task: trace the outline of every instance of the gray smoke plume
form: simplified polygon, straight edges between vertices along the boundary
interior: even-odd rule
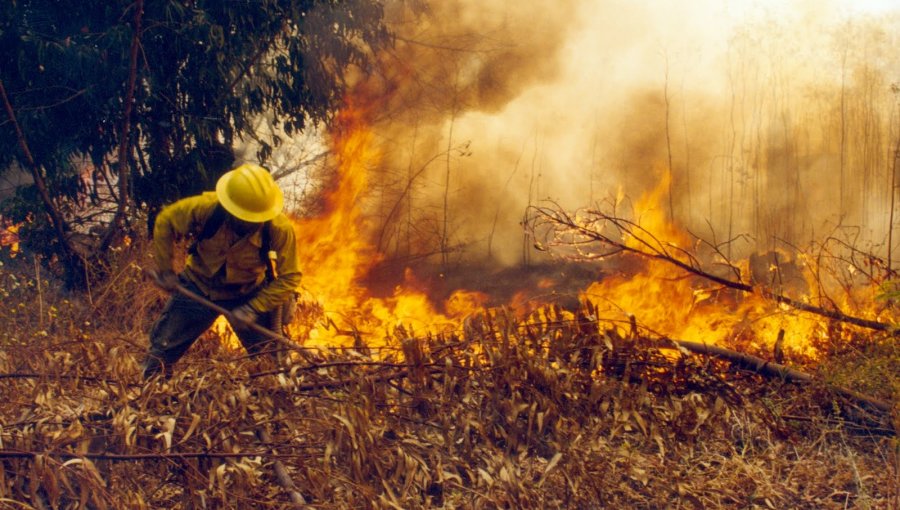
[[[387,11],[398,37],[392,49],[379,56],[378,67],[359,84],[373,103],[373,126],[382,155],[365,207],[373,223],[372,239],[388,257],[489,258],[511,265],[532,257],[522,226],[528,206],[549,198],[567,208],[616,204],[624,209],[661,183],[668,187],[660,204],[673,221],[694,233],[719,240],[745,234],[753,239],[743,247],[752,251],[790,244],[805,245],[826,235],[854,235],[855,241],[886,249],[899,130],[897,116],[900,55],[896,52],[900,23],[896,8],[885,2],[754,2],[752,7],[721,1],[530,0],[391,2]]]

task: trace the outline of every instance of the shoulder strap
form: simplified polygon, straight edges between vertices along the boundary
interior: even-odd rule
[[[277,276],[276,267],[276,261],[277,255],[271,248],[271,232],[272,224],[271,220],[264,223],[262,227],[261,238],[260,257],[266,268],[266,277],[268,281],[273,281]]]
[[[196,255],[198,244],[202,241],[210,238],[217,232],[224,222],[227,216],[225,209],[219,204],[217,204],[212,213],[205,222],[199,234],[188,249],[189,253]]]

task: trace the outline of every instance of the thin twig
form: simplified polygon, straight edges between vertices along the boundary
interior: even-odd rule
[[[617,252],[626,252],[669,263],[687,272],[728,288],[751,294],[755,294],[798,310],[818,315],[829,319],[895,335],[900,335],[900,329],[893,325],[849,315],[837,310],[831,310],[805,303],[763,287],[751,285],[738,280],[733,280],[713,274],[703,269],[693,256],[689,256],[686,262],[671,255],[659,241],[638,225],[625,219],[609,216],[597,211],[591,211],[595,217],[589,225],[604,221],[614,226],[623,237],[627,236],[642,245],[644,249],[637,248],[603,234],[600,229],[584,226],[573,217],[560,209],[535,207],[543,225],[550,227],[558,237],[562,236],[561,230],[572,231],[592,242],[611,247]],[[650,239],[641,236],[641,234],[650,235]],[[683,250],[678,250],[683,254],[688,253]]]
[[[219,459],[260,457],[274,459],[304,458],[309,457],[309,453],[281,454],[263,451],[243,452],[201,452],[197,451],[137,454],[89,453],[55,452],[56,451],[45,452],[2,449],[0,453],[0,459],[10,459],[19,458],[32,459],[39,455],[63,459],[80,459],[103,460],[115,462],[142,461],[149,461],[171,459]]]

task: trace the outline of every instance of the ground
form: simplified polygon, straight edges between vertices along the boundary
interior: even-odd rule
[[[469,318],[457,333],[411,338],[397,328],[392,349],[334,349],[281,356],[280,363],[247,359],[242,351],[225,348],[211,332],[193,347],[169,381],[140,381],[138,364],[146,345],[145,329],[161,306],[163,295],[146,283],[137,267],[125,266],[103,286],[77,297],[22,273],[3,271],[5,296],[1,307],[6,326],[0,358],[0,505],[12,508],[285,508],[289,503],[288,491],[274,475],[277,460],[311,508],[898,508],[900,480],[897,406],[887,413],[837,395],[830,388],[838,383],[894,403],[898,353],[894,339],[866,337],[827,352],[817,363],[795,367],[815,374],[813,384],[799,385],[761,377],[721,361],[674,350],[656,339],[595,322],[590,315],[552,307],[523,318],[502,311]],[[260,440],[260,430],[271,435],[271,443]]]

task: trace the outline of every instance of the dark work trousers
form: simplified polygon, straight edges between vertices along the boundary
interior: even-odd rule
[[[143,364],[143,378],[147,379],[162,371],[166,377],[171,376],[171,366],[178,361],[201,334],[211,326],[220,314],[178,293],[173,293],[161,315],[151,328],[149,336],[150,346],[147,356]],[[229,321],[230,325],[249,354],[254,355],[274,347],[266,336],[240,323]],[[217,305],[227,310],[231,310],[246,303],[251,296],[236,299],[212,301]],[[185,288],[199,295],[204,294],[190,281],[181,276],[180,282]],[[271,327],[269,314],[261,314],[256,322],[265,327]]]

